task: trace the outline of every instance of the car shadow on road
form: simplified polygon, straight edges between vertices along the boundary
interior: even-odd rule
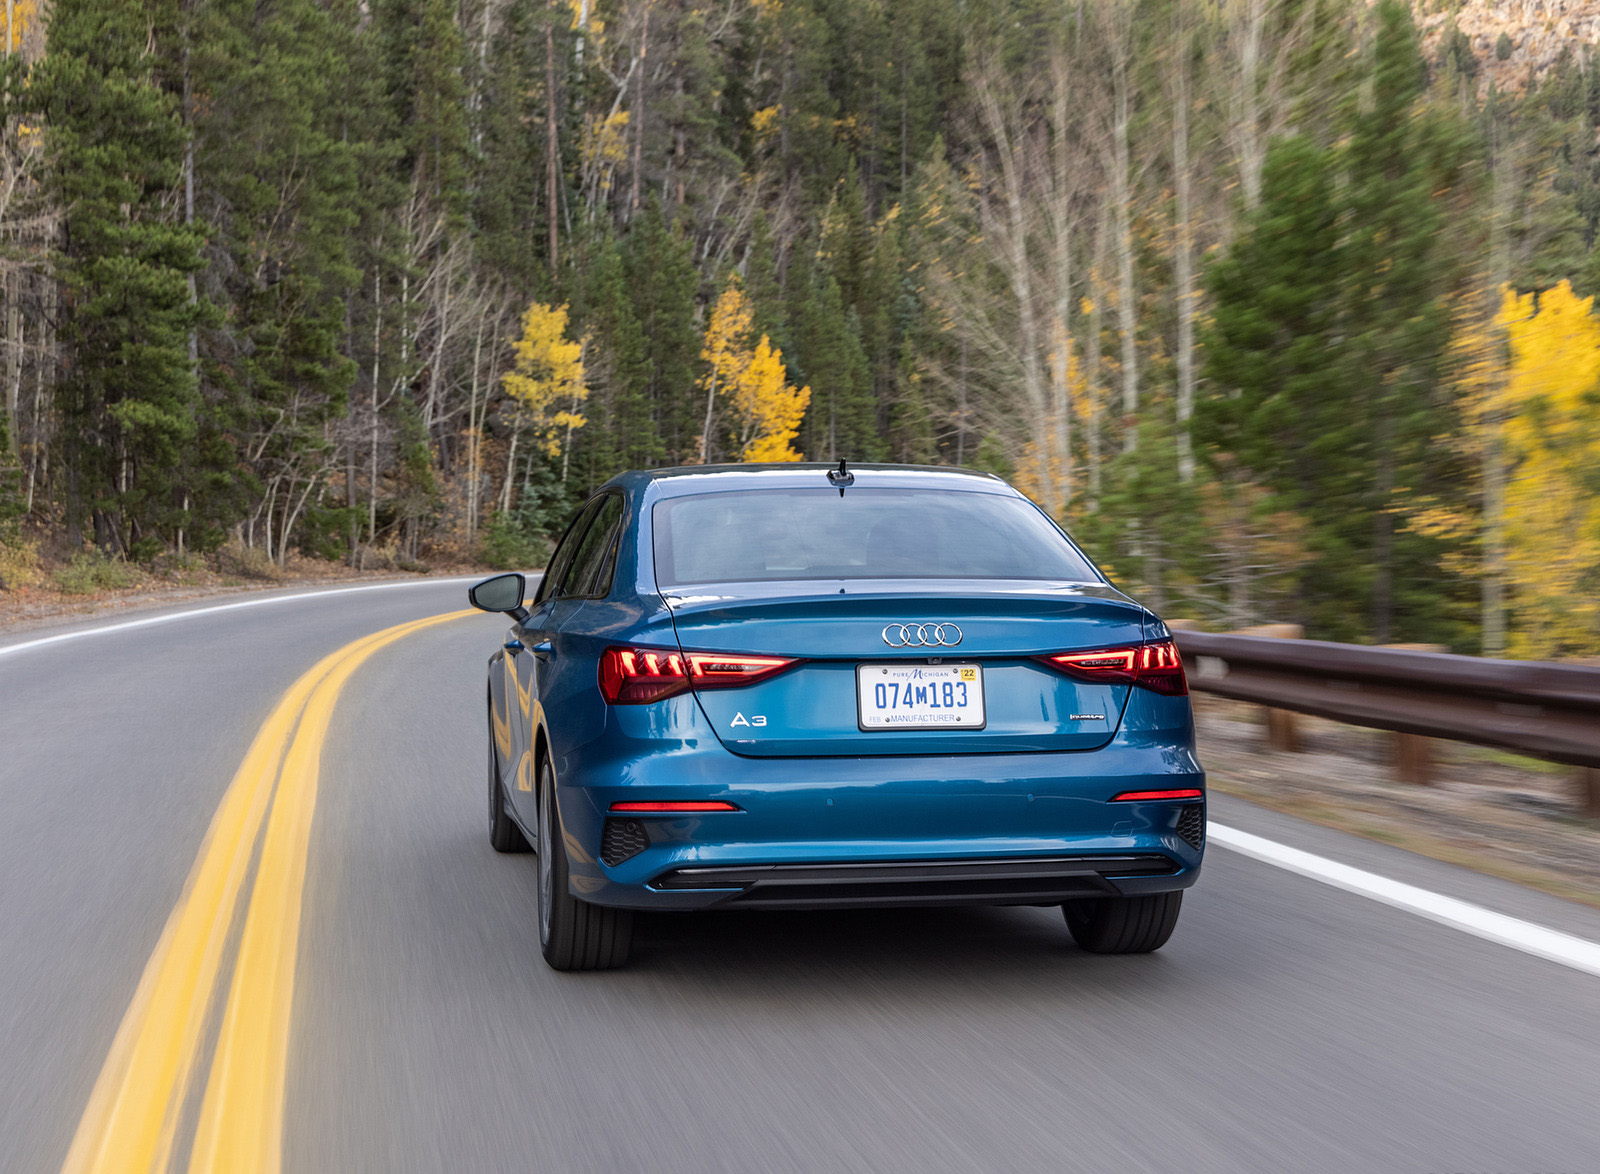
[[[1042,979],[1054,986],[1066,980],[1100,987],[1111,973],[1124,980],[1163,982],[1177,971],[1171,959],[1160,956],[1108,957],[1083,952],[1072,942],[1058,907],[958,907],[784,912],[715,912],[637,915],[630,972],[665,979],[676,976],[715,984],[730,993],[747,984],[762,987],[799,980],[812,988],[839,980],[896,982],[914,976],[920,985],[977,982],[1027,985]]]

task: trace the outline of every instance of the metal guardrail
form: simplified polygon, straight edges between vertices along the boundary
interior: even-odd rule
[[[1600,668],[1488,659],[1440,653],[1244,635],[1212,634],[1183,629],[1174,633],[1193,690],[1399,733],[1479,744],[1600,771]]]

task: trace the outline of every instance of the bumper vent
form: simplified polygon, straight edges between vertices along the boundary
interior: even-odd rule
[[[1190,804],[1183,807],[1180,812],[1176,827],[1177,835],[1197,851],[1203,848],[1205,840],[1204,804]]]
[[[605,865],[615,867],[643,851],[649,844],[648,832],[643,820],[626,818],[609,818],[604,822],[600,858]]]

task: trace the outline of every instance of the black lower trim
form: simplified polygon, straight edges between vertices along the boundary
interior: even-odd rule
[[[677,868],[652,880],[651,887],[664,891],[723,891],[729,894],[716,904],[770,908],[795,907],[1053,903],[1080,897],[1119,893],[1111,878],[1171,876],[1181,868],[1168,857],[1155,855],[849,863],[736,865]]]

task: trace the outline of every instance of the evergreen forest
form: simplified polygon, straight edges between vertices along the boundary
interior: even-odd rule
[[[0,163],[0,545],[16,553],[46,542],[148,566],[229,549],[375,565],[538,566],[576,504],[619,470],[676,464],[844,459],[967,466],[1004,475],[1059,520],[1120,585],[1157,610],[1223,629],[1290,620],[1321,639],[1445,644],[1457,651],[1543,659],[1600,651],[1600,134],[1600,54],[1575,36],[1533,61],[1518,36],[1465,33],[1455,0],[488,0],[5,0]],[[1560,0],[1522,0],[1535,23]]]

